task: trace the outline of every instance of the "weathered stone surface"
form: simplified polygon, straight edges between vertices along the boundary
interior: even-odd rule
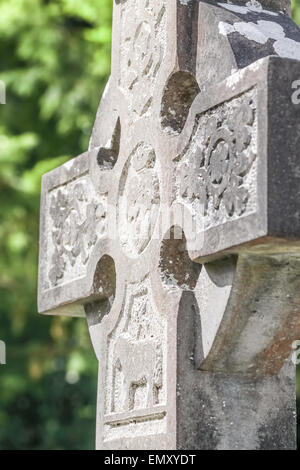
[[[291,342],[300,336],[299,308],[300,274],[299,256],[300,222],[299,209],[300,173],[297,152],[300,135],[298,122],[300,107],[291,102],[293,82],[300,77],[300,31],[280,9],[289,10],[284,0],[233,4],[211,2],[152,0],[115,0],[112,66],[112,73],[101,101],[87,152],[44,176],[42,192],[39,288],[39,310],[46,313],[86,316],[99,365],[97,425],[97,447],[108,449],[197,449],[292,448],[295,444],[295,370],[289,359]]]

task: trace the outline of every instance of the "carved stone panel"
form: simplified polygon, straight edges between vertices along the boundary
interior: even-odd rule
[[[97,241],[102,237],[106,235],[107,229],[107,194],[96,195],[88,175],[84,175],[63,185],[53,188],[49,193],[47,197],[47,202],[49,214],[48,225],[48,245],[47,249],[48,271],[49,282],[52,287],[62,284],[85,275],[87,264],[91,253]]]
[[[160,67],[164,57],[166,46],[166,0],[128,0],[121,5],[121,46],[119,51],[120,57],[120,72],[119,85],[125,96],[128,101],[129,108],[132,114],[135,119],[142,116],[150,112],[152,106],[154,89],[158,75]]]
[[[148,276],[144,281],[137,284],[129,284],[126,289],[122,308],[116,325],[107,338],[107,357],[105,385],[105,433],[106,439],[120,438],[120,429],[123,437],[131,437],[133,421],[137,421],[144,435],[153,434],[153,429],[158,433],[164,432],[166,424],[166,372],[167,340],[166,319],[158,310],[153,298]]]
[[[121,244],[126,254],[132,257],[138,256],[146,247],[151,239],[154,230],[158,215],[160,200],[159,165],[153,148],[149,144],[141,143],[135,147],[124,166],[120,181],[119,193],[118,210],[119,235]]]
[[[255,212],[257,208],[257,168],[255,160],[257,155],[257,99],[256,90],[252,89],[204,113],[197,115],[191,138],[183,153],[176,158],[177,163],[175,171],[175,199],[189,205],[194,217],[201,218],[204,230]]]

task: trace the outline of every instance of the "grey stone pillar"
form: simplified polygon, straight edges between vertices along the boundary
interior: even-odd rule
[[[292,342],[300,337],[300,250],[300,166],[299,159],[300,125],[300,32],[289,16],[289,3],[285,0],[271,0],[233,3],[190,0],[115,0],[111,76],[101,100],[88,151],[44,176],[42,185],[39,281],[39,310],[43,313],[86,317],[99,366],[97,425],[97,449],[294,449],[296,440],[295,391],[295,368],[290,358]]]

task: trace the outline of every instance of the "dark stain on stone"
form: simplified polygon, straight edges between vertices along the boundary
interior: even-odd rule
[[[287,408],[282,408],[275,418],[273,417],[266,421],[265,424],[260,427],[258,431],[259,445],[259,450],[278,450],[282,449],[287,450],[295,450],[296,446],[296,435],[294,431],[295,426],[291,425],[291,411],[286,409]]]

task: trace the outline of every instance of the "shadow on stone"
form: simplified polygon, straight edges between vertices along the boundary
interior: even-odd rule
[[[110,312],[115,297],[116,285],[116,277],[115,264],[112,258],[105,254],[98,262],[94,277],[93,286],[94,298],[90,302],[86,303],[84,307],[89,327],[90,326],[95,325],[101,322],[104,316]]]
[[[191,106],[195,98],[199,94],[200,89],[196,80],[193,75],[185,71],[180,71],[173,74],[168,80],[164,90],[161,109],[161,124],[165,131],[170,133],[179,134],[183,129]]]
[[[114,129],[111,141],[107,145],[106,147],[101,147],[98,153],[97,158],[97,162],[100,168],[106,170],[113,169],[117,161],[119,155],[120,145],[121,133],[121,129],[120,118],[118,118]]]

